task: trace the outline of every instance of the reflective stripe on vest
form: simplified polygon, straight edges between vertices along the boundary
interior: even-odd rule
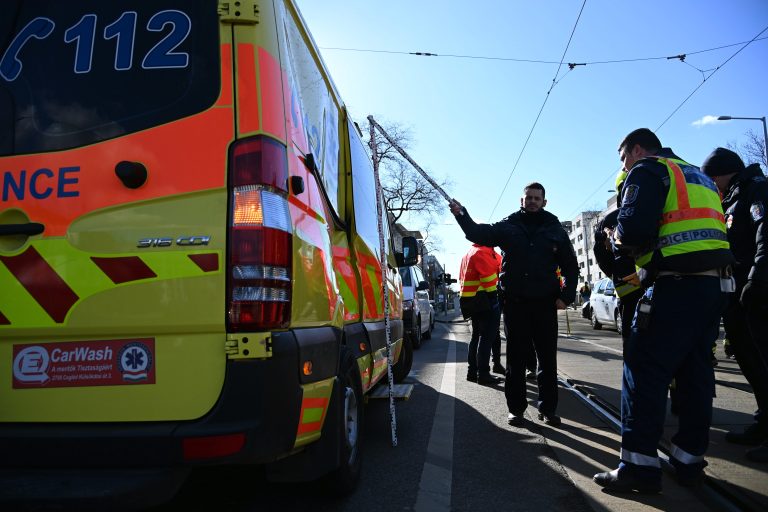
[[[656,249],[661,252],[662,258],[680,254],[719,249],[728,249],[729,245],[727,241],[726,228],[719,195],[710,179],[693,166],[681,160],[658,157],[652,157],[666,166],[670,179],[670,184],[661,219]],[[636,265],[641,268],[650,262],[653,252],[648,252],[637,258]]]
[[[480,277],[478,281],[465,280],[462,284],[462,287],[460,295],[462,297],[471,297],[475,296],[477,292],[494,292],[497,290],[498,274],[495,273],[488,276]]]
[[[614,286],[617,296],[621,298],[635,291],[640,289],[640,286],[629,283],[621,282],[623,283],[618,284],[614,281]]]

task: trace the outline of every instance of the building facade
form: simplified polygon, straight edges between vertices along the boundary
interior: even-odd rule
[[[592,210],[582,212],[571,221],[572,229],[568,232],[576,254],[580,272],[579,279],[579,288],[583,283],[588,282],[592,286],[594,282],[606,277],[599,268],[593,254],[594,236],[595,227],[600,220],[617,207],[617,198],[615,194],[607,201],[606,208],[601,211]]]

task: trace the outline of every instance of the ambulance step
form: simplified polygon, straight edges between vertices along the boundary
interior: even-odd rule
[[[409,399],[414,387],[414,384],[395,384],[393,387],[393,394],[395,399],[401,399],[405,400]],[[368,397],[372,399],[389,399],[389,389],[388,385],[384,384],[377,387],[369,393]]]

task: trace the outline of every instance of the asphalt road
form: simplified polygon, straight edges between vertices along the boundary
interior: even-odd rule
[[[592,412],[573,392],[561,387],[559,413],[563,418],[562,428],[554,429],[537,420],[534,407],[528,407],[526,426],[513,428],[506,424],[507,411],[502,386],[483,386],[465,381],[467,345],[471,334],[467,322],[439,320],[432,337],[415,353],[413,370],[406,380],[415,386],[409,400],[396,402],[398,446],[392,447],[388,400],[372,398],[365,408],[363,471],[357,492],[343,499],[329,498],[320,484],[268,484],[258,469],[200,471],[192,477],[175,501],[154,512],[201,510],[256,512],[268,510],[314,511],[412,511],[422,512],[511,510],[520,511],[650,511],[735,510],[695,491],[679,487],[665,474],[662,495],[620,495],[604,492],[591,481],[592,474],[617,467],[620,438],[610,424]],[[561,312],[558,363],[560,376],[577,382],[614,405],[618,403],[621,374],[621,338],[609,327],[596,331],[572,309],[567,316]],[[719,387],[710,453],[710,478],[735,482],[755,499],[759,510],[768,502],[768,467],[744,464],[742,449],[721,441],[726,429],[751,422],[749,412],[754,406],[748,393],[735,387]],[[744,387],[734,361],[722,361],[717,378]],[[676,420],[670,416],[667,422],[667,436],[674,430]],[[535,384],[529,382],[529,399],[535,399]]]

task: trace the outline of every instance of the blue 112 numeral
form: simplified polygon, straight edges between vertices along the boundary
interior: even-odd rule
[[[116,21],[105,27],[104,32],[104,38],[107,39],[117,38],[117,45],[115,53],[115,64],[114,66],[116,70],[128,70],[132,66],[136,25],[137,13],[132,11],[128,11],[123,13]]]
[[[189,66],[189,53],[175,50],[184,42],[191,32],[191,20],[186,13],[176,10],[165,10],[156,13],[148,20],[146,30],[153,32],[163,32],[169,25],[171,30],[146,53],[141,64],[143,69],[183,68]],[[32,20],[14,37],[0,59],[0,76],[8,82],[16,80],[24,67],[18,56],[26,43],[33,38],[40,40],[48,38],[55,28],[55,21],[45,17],[37,17]],[[78,74],[89,73],[92,67],[97,21],[97,14],[86,14],[64,32],[64,43],[75,43],[74,73]],[[105,40],[116,39],[114,70],[127,70],[132,67],[138,14],[134,11],[126,11],[116,20],[104,28],[103,35]]]

